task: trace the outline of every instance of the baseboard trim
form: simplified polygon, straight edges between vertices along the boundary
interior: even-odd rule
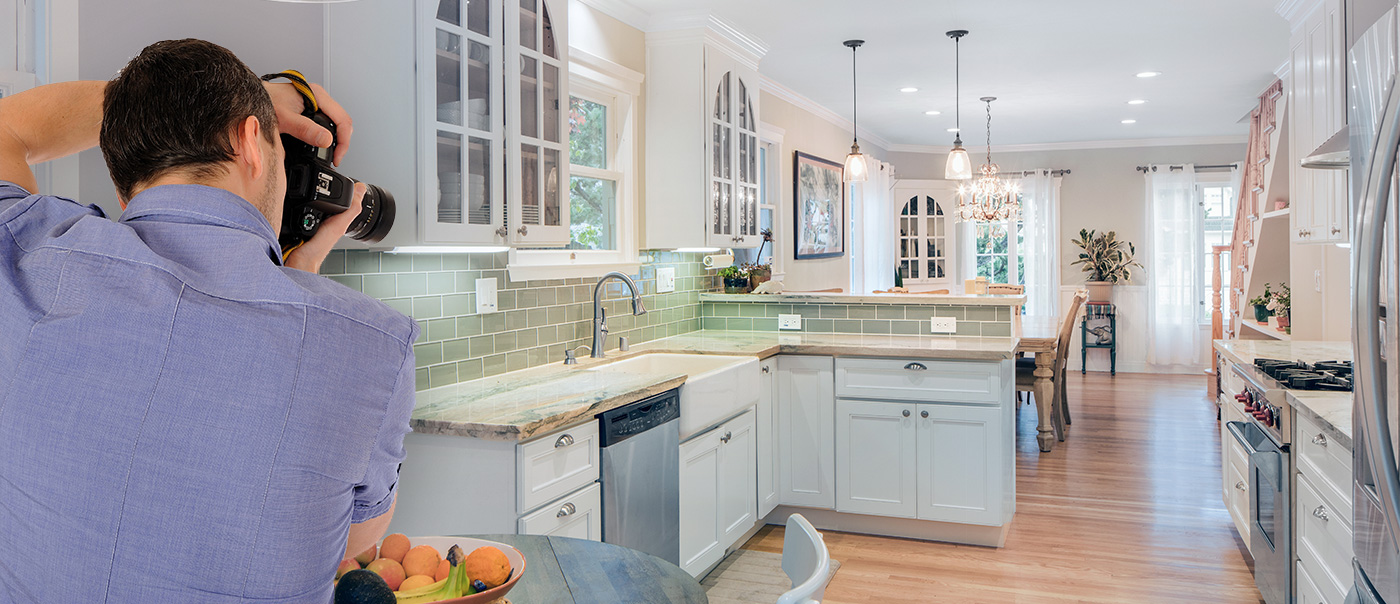
[[[818,529],[971,545],[1003,548],[1010,526],[1010,522],[1000,526],[984,526],[912,519],[883,517],[840,512],[832,510],[786,506],[778,506],[764,520],[766,524],[784,525],[791,514],[800,513]]]

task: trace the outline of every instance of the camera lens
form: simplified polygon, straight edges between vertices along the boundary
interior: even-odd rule
[[[386,190],[376,185],[365,183],[367,189],[362,201],[362,207],[360,212],[347,229],[346,235],[356,240],[374,243],[382,240],[392,228],[396,212],[394,196]]]

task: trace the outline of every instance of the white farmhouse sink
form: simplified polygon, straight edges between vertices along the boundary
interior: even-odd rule
[[[684,440],[731,417],[742,410],[758,403],[760,375],[757,358],[742,356],[652,353],[603,364],[588,370],[601,373],[658,374],[684,374],[688,377],[680,390],[680,441]]]

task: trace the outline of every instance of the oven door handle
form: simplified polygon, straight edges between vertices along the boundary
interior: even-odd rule
[[[1240,421],[1229,421],[1226,425],[1227,429],[1241,445],[1245,450],[1247,454],[1251,457],[1259,452],[1249,441],[1243,432],[1247,427],[1245,423]]]
[[[1258,430],[1258,428],[1239,421],[1230,421],[1226,426],[1229,431],[1245,450],[1250,460],[1251,472],[1257,471],[1261,477],[1268,481],[1275,490],[1282,491],[1283,477],[1283,465],[1280,456],[1285,454],[1281,449],[1272,447],[1262,450],[1254,446],[1244,432],[1249,429]]]

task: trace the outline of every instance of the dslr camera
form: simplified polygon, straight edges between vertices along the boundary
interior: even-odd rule
[[[332,161],[336,142],[325,148],[318,148],[289,135],[282,133],[281,138],[285,151],[284,163],[287,179],[287,186],[283,214],[283,221],[279,242],[283,250],[289,250],[312,237],[326,218],[347,211],[351,206],[355,180],[339,173],[334,169]],[[392,228],[396,211],[394,196],[381,187],[366,183],[367,188],[360,211],[347,230],[346,235],[356,240],[374,243],[382,240]],[[332,120],[322,112],[317,111],[309,117],[318,124],[328,129],[334,135],[336,128]]]

